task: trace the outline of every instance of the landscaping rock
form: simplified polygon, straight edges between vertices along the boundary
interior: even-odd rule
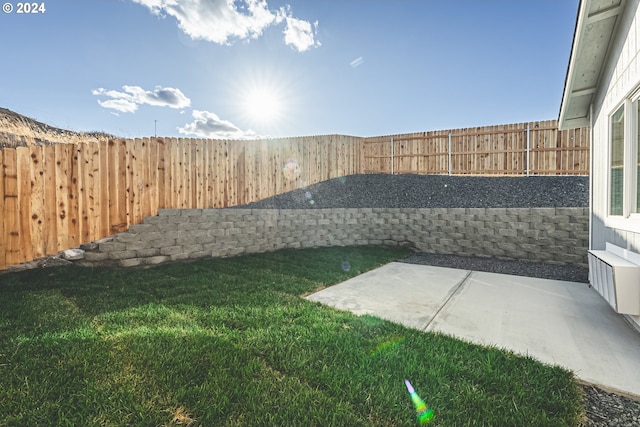
[[[62,257],[66,260],[72,261],[75,260],[80,260],[84,258],[84,255],[85,251],[81,249],[69,249],[64,251],[63,250]]]

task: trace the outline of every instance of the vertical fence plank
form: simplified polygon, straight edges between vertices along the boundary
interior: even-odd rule
[[[204,191],[206,183],[205,183],[204,162],[204,152],[202,139],[199,138],[193,141],[192,151],[194,159],[195,173],[193,174],[192,191],[193,203],[192,207],[197,208],[204,208]]]
[[[82,234],[82,243],[86,243],[100,238],[100,230],[101,212],[100,208],[101,202],[99,194],[99,181],[96,175],[98,173],[96,165],[99,165],[100,159],[100,145],[96,143],[84,143],[82,148],[83,166],[83,184],[84,188],[82,201],[83,205],[83,212],[82,219],[83,223]]]
[[[57,203],[56,168],[55,146],[51,145],[43,146],[44,156],[44,215],[43,219],[44,223],[44,234],[45,254],[50,255],[55,254],[58,250],[57,215]]]
[[[141,142],[140,151],[141,149],[140,157],[141,167],[140,171],[141,177],[140,200],[141,204],[140,222],[146,217],[151,215],[152,208],[151,207],[153,197],[152,194],[152,190],[154,185],[151,178],[151,168],[152,146],[151,142],[149,138],[144,138]]]
[[[97,156],[92,150],[92,144],[87,142],[82,142],[77,144],[78,150],[78,162],[80,166],[79,174],[80,180],[79,192],[80,212],[79,216],[80,244],[90,242],[95,222],[99,219],[99,213],[96,213],[92,202],[93,194],[93,185],[92,172],[94,159],[97,160]]]
[[[167,207],[167,193],[169,189],[167,186],[167,180],[169,176],[166,171],[167,145],[164,139],[158,137],[155,141],[157,148],[157,161],[156,165],[157,171],[157,185],[156,189],[157,195],[157,209],[163,209]]]
[[[32,145],[28,147],[31,166],[30,170],[31,192],[30,208],[31,214],[30,218],[31,236],[31,245],[33,249],[33,258],[39,258],[44,257],[46,253],[46,249],[44,229],[44,220],[45,216],[44,203],[44,153],[42,147]]]
[[[155,216],[158,212],[158,195],[159,173],[158,165],[159,161],[160,149],[161,147],[156,138],[151,138],[149,144],[149,173],[148,180],[149,178],[148,186],[149,212],[145,215],[150,216]]]
[[[212,208],[215,206],[214,197],[214,175],[212,163],[214,162],[214,141],[209,139],[203,139],[204,161],[204,168],[203,175],[204,179],[203,190],[203,202],[205,208]]]
[[[10,149],[6,148],[0,151],[0,214],[2,218],[6,218],[4,207],[5,207],[5,170],[3,156],[4,158],[4,153]],[[0,270],[5,269],[7,265],[6,261],[5,250],[6,244],[8,237],[5,233],[5,220],[0,221]]]
[[[126,143],[124,140],[109,140],[109,176],[108,180],[109,184],[109,224],[110,234],[115,234],[126,230],[127,226],[127,213],[126,176],[127,172],[126,167],[127,160]]]
[[[172,204],[174,208],[184,208],[184,174],[183,166],[185,157],[184,148],[185,143],[183,138],[175,139],[175,150],[172,168],[173,168],[172,180],[174,188],[174,192],[175,200]]]
[[[173,208],[183,208],[183,171],[182,166],[184,159],[183,142],[183,138],[176,138],[172,140],[175,144],[172,161],[172,183],[173,187],[172,204]]]
[[[211,157],[210,161],[211,175],[212,208],[218,208],[223,206],[224,190],[224,181],[226,172],[224,166],[224,140],[209,140],[211,147]]]
[[[176,192],[177,184],[177,173],[178,173],[176,165],[178,156],[178,147],[176,138],[165,139],[165,171],[167,178],[165,186],[167,188],[166,201],[166,205],[169,209],[177,206],[177,196]]]
[[[98,239],[109,235],[110,225],[109,207],[110,203],[110,195],[109,191],[110,179],[109,175],[113,159],[110,154],[111,148],[108,141],[102,141],[97,144],[96,151],[100,157],[96,163],[94,160],[94,166],[92,172],[95,185],[94,200],[94,209],[99,212],[100,217],[97,229],[97,235],[92,236],[92,239]]]
[[[81,181],[78,147],[74,144],[68,144],[69,162],[69,181],[68,179],[69,190],[68,194],[69,198],[68,202],[69,228],[69,234],[68,245],[70,245],[63,249],[80,245],[80,195]]]
[[[20,223],[19,200],[17,152],[15,148],[4,150],[4,213],[3,220],[5,232],[5,259],[7,265],[14,265],[24,261],[20,251]]]
[[[29,148],[25,147],[16,147],[17,161],[18,198],[19,214],[19,254],[21,262],[33,259],[33,249],[31,239],[31,229],[30,225],[31,211],[31,162]]]
[[[69,147],[65,144],[57,144],[55,147],[55,162],[56,166],[55,171],[56,193],[56,208],[57,222],[56,226],[58,239],[57,244],[57,251],[64,250],[70,247],[69,243],[69,213],[70,209],[69,204],[69,173],[71,158]]]
[[[141,158],[141,139],[136,139],[132,140],[127,140],[127,150],[128,154],[127,159],[127,191],[129,215],[128,216],[128,225],[136,224],[142,221],[142,201],[141,203],[143,185],[141,175],[142,165]]]

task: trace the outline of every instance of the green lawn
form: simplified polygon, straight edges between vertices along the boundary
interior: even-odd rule
[[[25,271],[0,276],[0,426],[417,426],[415,413],[403,379],[409,379],[418,393],[435,412],[434,426],[494,425],[499,426],[529,426],[577,425],[582,413],[581,395],[572,373],[503,351],[469,344],[445,336],[418,332],[371,316],[356,316],[301,299],[301,295],[344,280],[408,254],[404,249],[384,247],[351,247],[280,251],[271,253],[159,266],[148,270],[87,269],[75,267]]]

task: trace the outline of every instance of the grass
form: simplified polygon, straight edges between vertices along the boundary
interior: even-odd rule
[[[85,269],[74,267],[26,271],[0,276],[0,426],[410,426],[417,425],[412,404],[403,382],[406,377],[435,413],[434,426],[532,426],[577,425],[582,415],[581,395],[571,372],[501,350],[473,345],[446,336],[419,332],[370,316],[356,316],[307,301],[299,296],[335,283],[408,254],[404,249],[383,247],[285,250],[271,253],[159,266],[146,270]],[[352,269],[342,268],[346,259]]]

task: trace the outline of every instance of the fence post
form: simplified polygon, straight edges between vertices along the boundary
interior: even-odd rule
[[[391,144],[391,173],[393,176],[394,172],[394,139],[392,135],[390,142]]]
[[[526,176],[529,177],[530,173],[529,161],[530,151],[530,127],[529,123],[527,123],[526,134]]]
[[[450,131],[448,134],[448,175],[451,175],[452,173],[452,163],[451,144],[451,137],[452,135]]]

